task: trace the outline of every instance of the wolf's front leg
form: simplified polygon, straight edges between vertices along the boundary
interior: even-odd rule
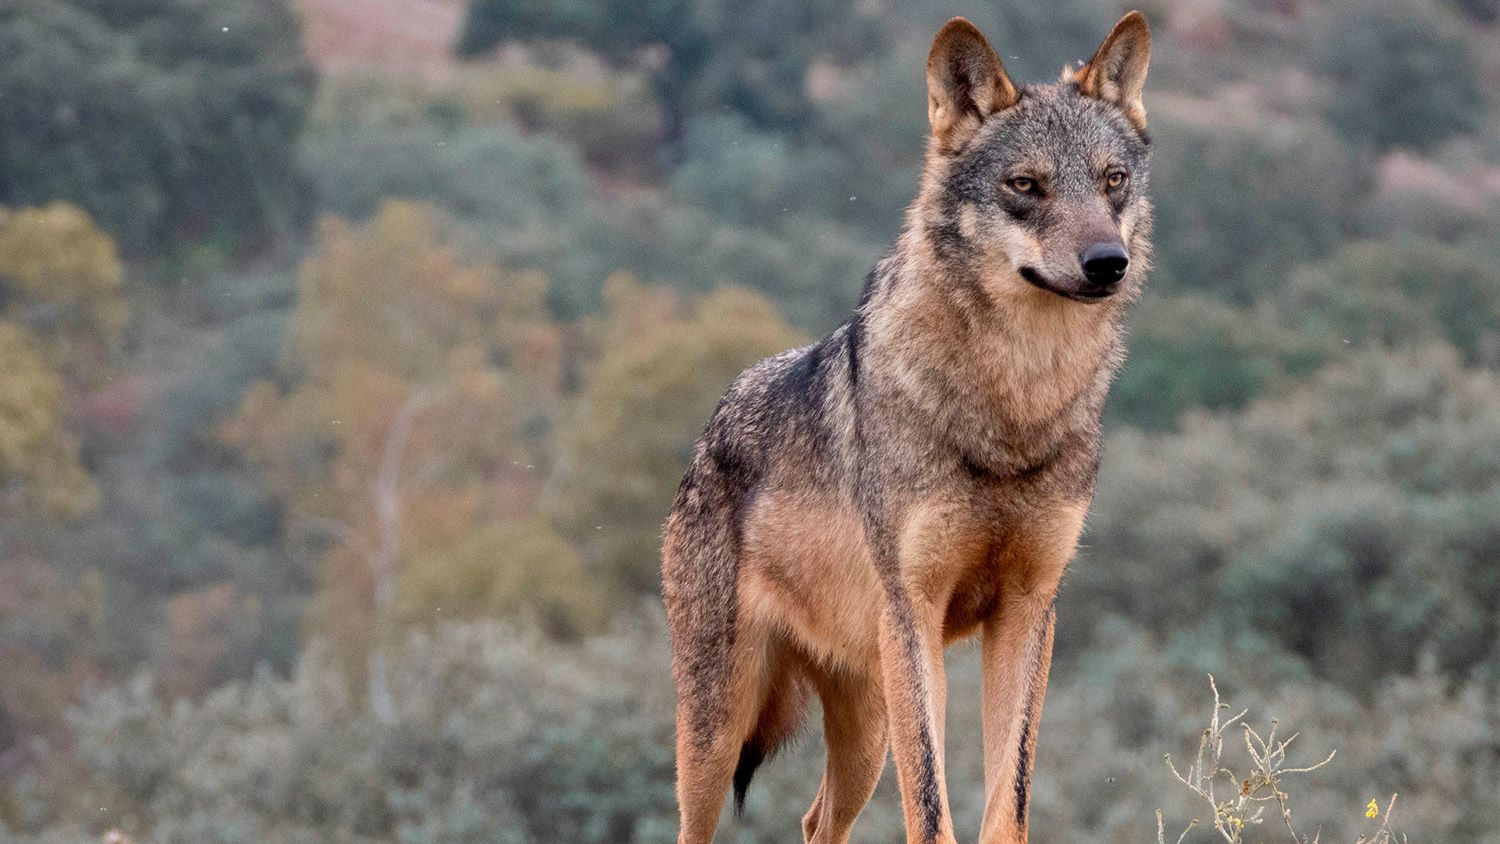
[[[902,797],[908,844],[955,844],[944,776],[943,735],[946,689],[940,616],[933,608],[901,589],[893,589],[887,599],[881,622],[880,654],[891,741]]]
[[[1007,599],[1000,611],[986,622],[983,631],[983,719],[986,804],[980,839],[981,844],[1024,844],[1027,840],[1027,816],[1030,784],[1038,730],[1051,660],[1055,614],[1051,595],[1024,594]]]
[[[1044,508],[1020,525],[1005,544],[1000,561],[1001,590],[999,608],[986,620],[983,629],[983,719],[986,804],[980,839],[981,844],[1023,844],[1027,841],[1030,786],[1038,730],[1051,662],[1055,621],[1054,601],[1063,572],[1075,551],[1089,502],[1067,500]]]

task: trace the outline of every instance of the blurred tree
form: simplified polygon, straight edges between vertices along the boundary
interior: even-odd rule
[[[561,249],[546,266],[555,276],[551,299],[558,311],[571,316],[593,312],[602,305],[602,280],[622,267],[643,278],[690,293],[706,293],[722,283],[743,284],[774,301],[795,326],[824,332],[845,317],[858,299],[860,282],[887,245],[863,238],[852,228],[813,216],[787,214],[769,222],[770,228],[744,227],[716,220],[694,206],[663,201],[660,196],[635,194],[619,198],[582,228],[578,248]]]
[[[1500,269],[1492,258],[1477,249],[1422,240],[1405,239],[1395,242],[1364,241],[1347,244],[1328,262],[1294,271],[1281,299],[1288,320],[1311,342],[1319,343],[1330,357],[1350,343],[1411,348],[1442,339],[1456,347],[1468,363],[1500,364]]]
[[[1450,4],[1454,6],[1476,21],[1483,23],[1492,23],[1500,18],[1500,0],[1450,0]]]
[[[556,67],[550,54],[518,68],[512,62],[474,63],[464,69],[452,97],[469,124],[494,124],[510,119],[528,133],[547,133],[556,147],[563,138],[591,165],[626,178],[651,178],[658,175],[662,117],[644,78],[613,67],[609,73],[600,73],[594,62],[582,56]]]
[[[1431,345],[1398,353],[1363,347],[1301,385],[1258,400],[1239,415],[1188,415],[1177,434],[1148,437],[1127,430],[1111,439],[1079,571],[1062,600],[1078,607],[1077,615],[1059,611],[1064,626],[1095,624],[1083,606],[1108,605],[1196,655],[1223,645],[1268,665],[1289,653],[1281,677],[1314,675],[1366,694],[1386,672],[1413,670],[1425,652],[1454,677],[1500,671],[1500,582],[1491,563],[1495,508],[1500,500],[1500,381],[1492,371],[1465,369],[1448,345]]]
[[[29,736],[57,730],[74,691],[97,671],[107,638],[102,621],[105,587],[96,567],[64,568],[50,555],[46,538],[65,524],[73,531],[101,502],[100,491],[81,442],[89,427],[84,395],[110,379],[128,312],[121,290],[121,267],[112,241],[77,207],[56,203],[42,208],[0,209],[0,370],[0,660],[6,664],[7,689],[0,693],[0,755]]]
[[[429,126],[373,130],[358,126],[332,128],[310,136],[302,157],[315,177],[320,198],[332,212],[360,220],[369,216],[387,199],[422,200],[436,205],[453,215],[498,230],[507,241],[536,241],[550,228],[572,231],[589,195],[585,169],[573,149],[550,138],[524,136],[508,123],[494,126],[447,131]]]
[[[1349,138],[1368,141],[1381,149],[1400,146],[1425,149],[1455,134],[1474,131],[1482,122],[1486,105],[1475,63],[1451,16],[1439,4],[1409,0],[1398,3],[1346,0],[1336,5],[1317,43],[1316,65],[1336,85],[1327,107],[1328,119]]]
[[[391,202],[359,229],[332,218],[323,224],[317,251],[306,262],[286,353],[287,389],[264,381],[246,393],[239,415],[224,426],[224,434],[257,464],[290,510],[289,540],[322,558],[323,578],[312,622],[336,644],[353,677],[369,678],[372,706],[381,707],[379,658],[404,605],[407,618],[427,617],[428,601],[453,599],[452,610],[463,615],[481,607],[498,612],[522,612],[519,596],[456,596],[433,588],[433,567],[455,565],[492,594],[506,588],[553,589],[544,617],[558,632],[587,629],[597,616],[596,600],[566,556],[543,561],[534,550],[490,571],[474,572],[477,556],[504,548],[487,533],[495,524],[527,520],[546,456],[542,437],[558,407],[562,368],[562,333],[545,312],[545,280],[533,274],[508,274],[463,260],[440,216],[431,207]],[[537,573],[517,571],[520,565],[545,563],[559,579],[538,586]],[[532,534],[543,550],[557,548],[541,535]]]
[[[1289,266],[1327,254],[1338,244],[1369,186],[1362,159],[1317,122],[1270,119],[1230,123],[1183,122],[1166,115],[1153,122],[1153,133],[1161,139],[1154,155],[1152,181],[1156,212],[1156,253],[1159,265],[1152,282],[1175,292],[1195,291],[1213,294],[1238,304],[1249,304],[1282,284]]]
[[[1181,413],[1189,408],[1238,409],[1258,397],[1279,367],[1275,337],[1267,321],[1252,311],[1201,296],[1185,295],[1159,300],[1149,300],[1132,316],[1129,358],[1110,396],[1110,414],[1120,421],[1145,430],[1160,430],[1173,427]]]
[[[97,385],[109,375],[108,359],[123,330],[128,310],[120,291],[121,269],[112,241],[78,208],[57,202],[44,208],[12,210],[0,207],[0,359],[7,362],[0,374],[0,487],[8,491],[6,498],[20,500],[59,515],[76,515],[97,503],[97,492],[81,461],[78,440],[71,421],[74,401],[68,390]]]
[[[1053,81],[1064,64],[1086,61],[1093,54],[1119,7],[1102,7],[1091,0],[1057,0],[1047,3],[1025,4],[975,4],[959,0],[922,0],[916,2],[897,4],[883,10],[882,20],[898,19],[906,25],[898,32],[920,51],[906,66],[912,79],[921,82],[923,63],[931,37],[944,22],[956,14],[967,17],[978,27],[1001,55],[1008,73],[1018,82]],[[1153,25],[1160,26],[1166,16],[1165,9],[1146,8]],[[920,96],[912,105],[926,103]],[[918,107],[917,112],[925,117],[925,110]]]
[[[445,625],[407,637],[391,651],[396,723],[380,725],[342,692],[325,649],[311,645],[289,679],[262,674],[194,702],[163,703],[147,679],[88,694],[74,712],[79,776],[48,805],[36,797],[41,784],[12,789],[13,801],[31,811],[5,839],[16,844],[67,844],[98,839],[76,821],[84,815],[128,829],[139,842],[385,842],[667,844],[677,839],[672,776],[672,706],[665,632],[659,618],[647,618],[581,646],[558,646],[523,628],[480,622]],[[1301,734],[1287,761],[1316,761],[1316,750],[1337,745],[1337,763],[1295,785],[1300,818],[1322,822],[1322,840],[1354,841],[1368,794],[1401,791],[1401,823],[1447,841],[1483,842],[1500,821],[1490,778],[1500,755],[1494,745],[1500,697],[1480,679],[1452,682],[1428,667],[1388,680],[1376,694],[1358,698],[1319,680],[1230,691],[1256,667],[1240,661],[1217,671],[1220,689]],[[1035,823],[1060,841],[1149,841],[1157,807],[1183,818],[1192,810],[1162,767],[1162,752],[1193,756],[1206,703],[1203,674],[1185,670],[1142,628],[1112,619],[1100,645],[1060,656],[1078,665],[1053,679],[1041,736]],[[798,834],[795,813],[809,802],[824,763],[814,718],[808,736],[759,773],[744,815],[725,827],[725,837],[744,844],[780,843]],[[947,764],[956,825],[975,830],[984,807],[978,649],[958,648],[951,653]],[[859,844],[887,841],[902,819],[893,774],[888,772],[853,832]]]
[[[358,220],[370,216],[387,199],[420,200],[434,204],[483,235],[472,239],[490,245],[494,258],[514,267],[547,266],[550,277],[549,303],[563,316],[572,316],[597,302],[597,290],[608,269],[596,269],[596,261],[612,266],[620,256],[608,248],[612,243],[589,236],[588,225],[608,212],[600,208],[576,150],[553,137],[524,135],[508,124],[448,130],[426,125],[372,129],[361,125],[335,126],[308,136],[301,155],[314,180],[320,199],[330,211]],[[566,282],[559,279],[557,269],[560,264],[586,265]],[[580,288],[594,292],[586,299],[575,292]]]
[[[233,249],[285,231],[303,211],[305,194],[293,160],[293,150],[312,91],[312,71],[301,53],[296,18],[284,0],[224,4],[203,0],[16,0],[0,5],[0,54],[7,56],[0,80],[0,202],[26,206],[64,199],[84,207],[132,253],[212,236]]]
[[[7,362],[0,370],[0,486],[5,499],[39,507],[60,515],[77,515],[97,503],[97,492],[80,460],[77,437],[68,429],[63,380],[41,354],[40,344],[23,329],[0,320],[0,360]]]
[[[873,17],[831,0],[754,0],[750,2],[661,0],[644,3],[622,0],[593,3],[544,0],[472,0],[457,48],[460,55],[477,56],[508,40],[571,39],[616,63],[639,62],[655,69],[652,86],[664,110],[666,140],[673,144],[681,139],[689,114],[729,109],[760,125],[794,129],[806,117],[806,75],[815,57],[839,61],[877,49],[885,32]]]
[[[523,522],[489,524],[427,552],[417,551],[402,572],[400,589],[404,613],[415,619],[504,617],[528,619],[559,638],[572,638],[599,625],[606,613],[601,592],[588,581],[580,555],[542,519],[533,518]]]
[[[185,842],[279,841],[289,844],[407,842],[551,842],[664,844],[675,837],[672,761],[671,696],[663,628],[649,621],[622,635],[596,638],[585,648],[559,646],[522,627],[486,622],[450,624],[401,636],[389,651],[394,718],[382,723],[352,700],[337,681],[339,664],[322,648],[310,645],[292,677],[280,680],[266,673],[223,688],[199,702],[163,702],[149,677],[91,694],[74,716],[82,778],[32,814],[63,827],[85,813],[128,828],[140,841]],[[1,828],[7,842],[39,843]],[[69,841],[98,840],[98,835],[74,834]]]
[[[616,588],[645,593],[654,592],[658,582],[659,527],[691,456],[693,443],[728,383],[749,363],[798,344],[801,340],[766,299],[740,288],[724,287],[688,305],[667,292],[644,287],[630,277],[618,274],[606,284],[607,317],[596,329],[597,354],[585,371],[577,402],[562,431],[561,478],[548,507],[595,568]]]
[[[129,314],[121,286],[122,269],[114,243],[79,207],[55,202],[45,207],[8,210],[0,206],[0,317],[24,327],[43,340],[52,363],[83,384],[95,387],[105,374],[109,358],[120,339]]]

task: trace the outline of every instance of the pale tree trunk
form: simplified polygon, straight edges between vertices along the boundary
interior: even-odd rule
[[[377,535],[376,547],[368,559],[374,584],[374,644],[368,660],[368,678],[367,693],[370,710],[380,724],[389,725],[396,721],[396,707],[389,680],[389,667],[386,653],[390,610],[394,602],[398,562],[400,553],[401,467],[416,416],[432,401],[433,389],[425,387],[415,391],[395,415],[384,445],[380,466],[371,490],[376,519]]]

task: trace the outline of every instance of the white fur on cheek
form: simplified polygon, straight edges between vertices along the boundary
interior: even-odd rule
[[[966,240],[973,242],[977,240],[979,228],[978,208],[972,203],[964,203],[960,209],[958,223],[960,232]]]
[[[1022,266],[1039,267],[1043,262],[1043,251],[1039,242],[1021,227],[1006,221],[991,226],[986,233],[984,270],[982,274],[986,288],[996,295],[1035,290],[1032,286],[1018,275]]]

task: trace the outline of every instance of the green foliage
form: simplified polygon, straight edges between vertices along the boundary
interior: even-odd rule
[[[1483,23],[1492,23],[1500,18],[1500,3],[1495,0],[1451,0],[1450,4],[1456,7],[1476,21]]]
[[[511,119],[528,133],[544,132],[576,149],[587,163],[625,177],[650,178],[659,176],[658,147],[662,133],[660,109],[636,73],[605,75],[586,67],[528,64],[522,67],[475,64],[465,68],[452,96],[469,124],[499,123]]]
[[[671,774],[672,714],[665,632],[659,618],[631,618],[625,630],[575,646],[558,646],[521,629],[488,623],[448,624],[408,637],[392,656],[396,719],[382,726],[345,694],[322,650],[312,645],[289,680],[264,675],[220,689],[197,703],[162,704],[147,680],[91,693],[73,715],[81,771],[66,786],[68,822],[52,826],[55,837],[12,828],[6,838],[19,844],[61,844],[118,826],[140,841],[177,842],[468,841],[671,842],[676,828]],[[1498,760],[1490,743],[1500,702],[1481,682],[1462,682],[1451,692],[1442,677],[1422,668],[1389,678],[1381,694],[1362,702],[1318,681],[1245,689],[1232,672],[1218,677],[1229,695],[1296,726],[1299,746],[1339,749],[1334,763],[1297,781],[1297,819],[1322,828],[1323,840],[1354,840],[1370,796],[1401,792],[1401,826],[1444,840],[1478,841],[1500,821],[1500,810],[1489,797]],[[1203,815],[1162,766],[1163,754],[1191,759],[1198,739],[1185,728],[1201,722],[1202,675],[1175,665],[1149,635],[1117,619],[1111,622],[1112,645],[1074,652],[1077,667],[1053,682],[1042,726],[1031,824],[1055,841],[1151,841],[1156,808],[1174,819]],[[742,819],[724,818],[721,837],[750,844],[795,839],[799,816],[813,796],[823,760],[815,716],[806,737],[760,769]],[[958,648],[949,661],[950,708],[946,762],[956,823],[961,831],[977,829],[984,802],[980,722],[978,653]],[[901,826],[899,798],[890,770],[853,831],[856,844],[882,842]],[[38,784],[10,793],[41,825],[65,809],[57,804],[37,806]]]
[[[1334,82],[1335,91],[1326,108],[1329,121],[1350,139],[1369,142],[1382,149],[1397,146],[1428,148],[1458,133],[1471,132],[1480,125],[1485,106],[1478,69],[1454,23],[1441,8],[1424,2],[1374,3],[1360,1],[1340,3],[1319,40],[1318,68]]]
[[[657,197],[634,196],[614,204],[581,230],[577,242],[583,246],[561,250],[549,266],[556,273],[549,297],[555,309],[571,317],[596,311],[604,301],[601,282],[621,266],[652,282],[701,295],[724,283],[741,284],[778,302],[787,302],[787,319],[802,327],[824,331],[845,317],[858,298],[861,280],[885,247],[852,229],[829,220],[789,214],[767,222],[768,228],[742,227],[715,221],[693,206],[665,203]]]
[[[583,562],[577,551],[538,518],[524,523],[483,526],[450,545],[415,555],[402,574],[400,591],[407,606],[406,613],[414,619],[503,617],[528,619],[559,638],[569,638],[599,627],[605,611],[597,588],[587,579]]]
[[[508,274],[468,258],[456,244],[446,218],[429,206],[389,201],[362,227],[331,218],[322,226],[317,250],[305,261],[285,352],[284,386],[268,379],[247,389],[238,413],[221,427],[222,438],[256,468],[289,514],[288,531],[286,546],[316,561],[322,580],[311,620],[328,636],[346,667],[360,664],[402,625],[427,619],[444,604],[459,616],[488,612],[536,616],[561,635],[597,626],[598,599],[558,540],[536,526],[499,529],[494,524],[529,520],[538,489],[534,465],[543,462],[543,447],[527,429],[550,426],[561,376],[561,339],[543,304],[545,282],[534,274]],[[485,560],[500,547],[516,554],[516,568],[486,569]]]
[[[113,242],[77,207],[58,202],[45,208],[11,210],[0,206],[0,360],[7,362],[0,380],[0,488],[19,488],[21,501],[62,516],[77,515],[97,504],[97,493],[82,462],[78,439],[70,419],[73,409],[66,394],[69,387],[94,384],[108,376],[105,360],[119,339],[129,310],[120,295],[121,270]]]
[[[1124,431],[1111,441],[1079,575],[1064,595],[1085,628],[1092,623],[1082,607],[1106,604],[1198,654],[1219,647],[1292,658],[1277,669],[1284,676],[1317,676],[1365,694],[1386,671],[1412,669],[1426,652],[1454,674],[1500,668],[1500,584],[1488,562],[1493,510],[1500,487],[1500,382],[1492,372],[1465,370],[1446,346],[1396,354],[1363,349],[1356,359],[1321,370],[1309,383],[1255,402],[1241,416],[1196,416],[1186,419],[1180,433],[1151,437]],[[1059,635],[1088,637],[1085,631],[1065,630]]]
[[[508,40],[570,39],[619,63],[653,48],[664,54],[660,69],[653,75],[653,87],[666,113],[668,138],[676,140],[688,115],[726,108],[760,125],[790,127],[807,114],[802,80],[814,58],[832,56],[835,60],[878,45],[882,32],[871,15],[860,14],[833,0],[686,3],[680,0],[577,2],[474,0],[456,48],[461,55],[477,56]]]
[[[1240,120],[1229,126],[1190,124],[1167,119],[1157,121],[1152,133],[1161,140],[1154,154],[1153,179],[1159,270],[1153,276],[1153,284],[1175,292],[1206,292],[1245,305],[1279,287],[1289,267],[1325,255],[1337,245],[1366,188],[1361,172],[1364,162],[1320,124]]]
[[[1455,346],[1467,363],[1500,363],[1500,269],[1492,257],[1474,248],[1411,239],[1395,242],[1353,242],[1344,247],[1328,262],[1292,272],[1284,295],[1286,315],[1306,338],[1320,338],[1330,354],[1341,344],[1376,345],[1389,348],[1411,347],[1441,339]]]
[[[199,0],[132,0],[129,4],[88,0],[19,0],[0,6],[0,53],[8,57],[0,77],[0,123],[8,128],[0,142],[0,204],[37,205],[61,199],[83,206],[130,251],[140,254],[221,232],[241,246],[287,230],[302,211],[304,199],[292,152],[311,94],[312,74],[300,52],[296,19],[281,0],[225,5]]]
[[[1110,410],[1115,419],[1145,430],[1161,430],[1173,427],[1181,413],[1189,408],[1238,409],[1262,393],[1278,365],[1264,317],[1205,297],[1186,295],[1147,303],[1132,317],[1131,354],[1110,397]]]
[[[0,358],[7,362],[0,377],[0,486],[22,488],[31,504],[66,515],[77,514],[94,505],[96,491],[80,462],[76,437],[66,429],[62,379],[48,365],[35,340],[25,330],[0,321]]]
[[[451,213],[503,231],[511,242],[537,250],[561,245],[546,237],[549,230],[573,231],[588,192],[582,167],[574,151],[550,138],[527,138],[508,125],[447,132],[430,126],[374,131],[355,126],[325,131],[307,141],[302,158],[328,210],[355,219],[367,218],[387,199],[419,200],[434,204]]]
[[[909,23],[913,34],[923,33],[929,36],[952,16],[965,16],[978,26],[999,52],[1009,74],[1018,82],[1053,81],[1063,65],[1087,60],[1098,46],[1112,19],[1113,8],[1102,9],[1088,0],[1064,0],[1043,4],[972,4],[956,0],[925,0],[902,5],[892,11]],[[928,45],[917,41],[924,52]],[[913,70],[923,65],[913,64]]]
[[[142,839],[169,844],[192,842],[453,841],[665,841],[675,812],[671,781],[671,703],[662,630],[594,640],[585,648],[564,650],[527,632],[490,623],[445,626],[409,637],[392,656],[392,681],[397,715],[393,724],[379,725],[345,694],[332,664],[314,647],[288,681],[261,674],[248,683],[227,685],[197,704],[163,705],[147,679],[94,697],[75,715],[86,778],[75,793],[94,824],[122,826]]]

